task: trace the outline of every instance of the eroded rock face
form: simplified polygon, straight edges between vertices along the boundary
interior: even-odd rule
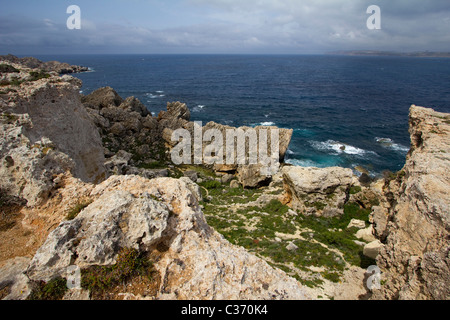
[[[145,106],[136,97],[129,97],[125,99],[119,96],[115,90],[109,87],[103,87],[82,98],[83,103],[101,135],[105,148],[105,154],[109,158],[107,166],[109,168],[114,157],[122,150],[128,152],[131,156],[125,165],[129,167],[136,167],[164,160],[165,154],[163,148],[163,143],[161,137],[161,129],[157,121],[152,116]],[[108,174],[117,174],[117,172],[109,170]],[[118,174],[126,174],[124,171]]]
[[[348,196],[348,190],[352,184],[352,180],[353,174],[351,169],[346,169],[338,167],[323,168],[308,168],[292,166],[287,166],[282,169],[283,175],[283,179],[286,196],[286,202],[293,208],[302,212],[307,215],[313,214],[317,216],[333,216],[342,215],[344,205]]]
[[[0,153],[1,161],[6,164],[0,168],[2,189],[10,190],[13,195],[25,198],[31,206],[44,199],[46,194],[51,190],[53,177],[61,173],[70,172],[76,177],[88,182],[95,182],[102,181],[105,177],[104,159],[103,148],[100,137],[81,102],[78,93],[81,82],[69,76],[53,77],[36,81],[26,81],[7,95],[1,95],[0,100],[0,106],[2,114],[1,128],[2,146]]]
[[[245,187],[255,188],[269,183],[272,176],[278,172],[279,167],[279,163],[283,161],[291,140],[293,132],[293,129],[282,129],[275,127],[258,126],[254,128],[246,127],[240,127],[238,128],[220,124],[215,122],[209,122],[201,127],[190,120],[190,112],[186,105],[179,102],[176,102],[167,104],[167,110],[160,113],[157,120],[162,127],[162,137],[165,142],[167,147],[171,149],[177,145],[178,141],[172,141],[172,135],[175,130],[180,129],[184,129],[188,131],[192,140],[191,143],[191,164],[196,162],[195,155],[200,154],[202,157],[203,165],[207,166],[219,173],[235,174],[238,179],[239,183]],[[205,150],[211,146],[211,141],[206,141],[202,138],[201,145],[196,146],[195,136],[200,134],[200,139],[205,136],[205,132],[214,132],[214,141],[219,141],[218,147],[214,149],[213,155],[209,158],[205,156]],[[270,161],[269,167],[261,164],[261,155],[270,157],[272,152],[272,133],[277,132],[278,146],[278,158]],[[233,145],[234,159],[226,159],[227,154],[231,149],[227,151],[227,145]],[[258,155],[254,162],[250,163],[250,156],[252,153]],[[244,163],[238,161],[237,155],[244,154]],[[264,138],[267,144],[260,150],[260,143]],[[244,143],[238,143],[238,135],[245,138]],[[198,148],[201,152],[197,154],[195,148]],[[264,150],[265,154],[259,151]],[[221,134],[216,137],[216,133]]]
[[[183,180],[164,178],[149,180],[136,176],[114,176],[93,189],[90,196],[96,199],[72,221],[64,221],[51,233],[46,241],[33,258],[26,273],[32,280],[53,278],[56,274],[63,274],[70,265],[77,265],[81,267],[113,264],[120,248],[131,247],[144,251],[160,250],[160,258],[154,266],[160,272],[162,281],[156,298],[161,299],[304,299],[308,296],[296,280],[269,266],[265,261],[250,254],[243,248],[232,245],[211,228],[207,224],[198,204],[197,196]]]
[[[440,113],[422,107],[412,106],[410,110],[410,122],[411,148],[401,175],[386,185],[385,190],[391,205],[385,221],[379,222],[381,226],[387,225],[382,231],[385,238],[385,244],[381,249],[376,262],[384,274],[383,279],[387,280],[386,284],[379,290],[375,292],[373,298],[378,299],[450,299],[450,239],[449,235],[450,225],[450,175],[449,171],[450,157],[450,118],[448,114]],[[378,215],[378,220],[382,220],[382,216]]]

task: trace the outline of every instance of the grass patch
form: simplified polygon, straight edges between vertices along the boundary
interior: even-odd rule
[[[215,171],[207,168],[203,166],[189,165],[182,165],[181,164],[180,169],[184,171],[190,170],[195,171],[198,173],[200,177],[205,178],[216,178],[216,176]]]
[[[51,280],[47,283],[43,281],[36,282],[33,284],[33,288],[31,293],[26,300],[61,300],[68,289],[67,286],[67,279],[60,277]]]
[[[321,202],[317,201],[313,203],[307,202],[307,201],[304,203],[306,207],[313,207],[317,210],[323,210],[326,206],[326,204]]]
[[[28,74],[30,74],[30,78],[29,81],[36,81],[42,79],[49,78],[50,76],[51,75],[42,70],[39,71],[32,71]]]
[[[23,81],[16,77],[12,77],[11,80],[4,80],[0,81],[0,86],[19,86],[25,81]]]
[[[162,161],[153,161],[155,162],[147,163],[142,163],[137,166],[138,168],[147,169],[163,169],[167,168],[167,165]]]
[[[222,183],[216,180],[207,180],[209,181],[204,181],[198,184],[200,185],[200,186],[205,188],[209,190],[217,189],[221,189],[222,187]]]
[[[219,232],[230,242],[243,247],[254,254],[264,259],[274,266],[297,278],[302,284],[312,287],[320,286],[324,279],[334,282],[339,282],[347,263],[362,267],[370,262],[362,253],[362,247],[356,244],[355,229],[346,229],[351,219],[359,219],[368,223],[371,208],[363,208],[356,202],[347,203],[344,207],[344,212],[342,216],[329,218],[299,215],[293,216],[288,214],[289,208],[278,200],[274,199],[264,205],[257,206],[248,204],[256,200],[264,193],[264,189],[257,189],[231,188],[213,180],[200,183],[204,192],[210,196],[210,200],[201,203],[204,207],[203,211],[209,225]],[[325,203],[310,201],[309,205],[321,210],[325,207]],[[325,271],[318,273],[309,269],[313,267],[324,267]],[[290,241],[298,248],[290,251],[286,248]],[[298,269],[312,275],[306,277],[298,274]],[[354,194],[361,191],[357,188],[353,188]],[[273,191],[265,195],[273,195],[278,194]],[[333,198],[334,194],[330,193],[329,198]]]
[[[6,122],[8,124],[12,124],[16,122],[19,118],[18,116],[7,112],[1,114],[2,120]]]
[[[349,222],[353,219],[358,219],[368,223],[371,210],[371,208],[361,208],[357,203],[349,202],[344,207],[344,214],[340,217],[327,218],[310,216],[299,216],[298,221],[301,226],[308,228],[314,231],[314,239],[330,247],[337,249],[343,253],[346,261],[353,265],[361,266],[362,262],[361,253],[362,250],[360,246],[355,243],[354,240],[358,240],[354,234],[354,230],[347,229]]]
[[[362,190],[363,189],[359,186],[354,186],[350,187],[349,193],[353,195],[361,192]]]
[[[340,281],[340,275],[337,273],[333,272],[329,272],[325,271],[326,272],[322,272],[322,276],[326,279],[332,282],[337,283]]]
[[[88,200],[86,201],[81,201],[77,203],[70,209],[69,210],[66,217],[67,220],[71,220],[75,219],[80,212],[92,203],[92,201]]]
[[[0,65],[0,73],[18,73],[21,71],[11,65],[3,63],[1,64]]]
[[[153,280],[154,269],[151,261],[137,250],[130,248],[124,248],[119,253],[115,264],[111,266],[94,266],[81,270],[81,284],[83,288],[88,290],[91,292],[91,296],[95,299],[103,297],[106,291],[110,290],[119,285],[128,283],[130,281],[135,277],[144,277],[149,280]]]

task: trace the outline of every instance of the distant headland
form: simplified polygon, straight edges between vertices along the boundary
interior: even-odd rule
[[[335,51],[326,53],[332,55],[337,55],[360,56],[387,56],[410,57],[417,57],[434,58],[438,57],[439,58],[450,58],[450,52],[433,52],[429,51],[409,52],[382,51],[372,50],[351,50],[349,51]]]

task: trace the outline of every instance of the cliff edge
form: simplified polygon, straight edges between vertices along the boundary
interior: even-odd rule
[[[386,210],[377,210],[374,216],[376,233],[383,243],[377,258],[377,265],[381,268],[383,283],[381,289],[374,292],[373,299],[450,299],[450,291],[450,154],[450,115],[414,105],[410,109],[409,122],[410,126],[411,146],[403,170],[385,182],[384,193],[388,204]]]

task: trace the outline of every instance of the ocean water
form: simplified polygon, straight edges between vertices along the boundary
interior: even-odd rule
[[[92,55],[65,56],[37,56],[43,60],[57,60],[90,67],[94,71],[75,75],[83,81],[82,94],[87,94],[100,87],[111,86],[124,98],[133,95],[140,99],[154,115],[165,109],[168,101],[185,101],[191,112],[191,120],[206,122],[213,121],[234,126],[274,125],[284,128],[293,128],[294,132],[286,160],[294,165],[323,167],[338,166],[353,168],[359,165],[369,170],[372,175],[377,175],[386,170],[397,171],[403,167],[410,142],[408,130],[408,112],[411,104],[426,106],[442,112],[450,112],[450,59],[391,57],[359,57],[320,55],[316,56],[296,55]]]

